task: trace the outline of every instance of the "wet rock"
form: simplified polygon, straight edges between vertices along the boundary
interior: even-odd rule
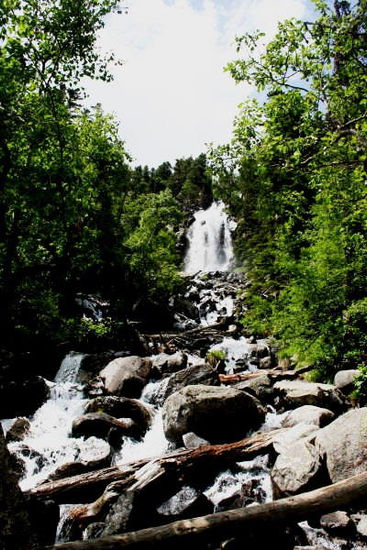
[[[275,497],[288,496],[294,495],[309,490],[318,486],[317,482],[321,471],[321,462],[319,454],[315,446],[308,442],[301,440],[293,443],[286,447],[283,447],[281,454],[277,458],[271,473],[271,477],[274,489]]]
[[[18,417],[14,422],[9,429],[6,434],[6,443],[18,441],[23,441],[27,435],[30,429],[30,424],[29,420],[23,417]]]
[[[358,369],[352,369],[348,370],[342,370],[336,373],[334,380],[334,385],[339,389],[345,393],[348,393],[354,389],[354,382],[359,372]]]
[[[22,458],[34,461],[34,469],[35,467],[34,473],[38,473],[45,466],[46,460],[44,456],[39,452],[31,448],[28,444],[21,443],[16,446],[16,451],[18,455]]]
[[[163,421],[165,434],[168,439],[177,443],[182,444],[182,435],[192,431],[201,437],[210,441],[218,443],[238,440],[246,436],[249,430],[257,429],[265,419],[265,411],[258,400],[246,393],[232,388],[216,387],[201,385],[190,385],[169,396],[163,407]]]
[[[107,442],[95,437],[90,437],[80,445],[80,451],[76,461],[66,463],[57,468],[49,477],[50,480],[55,480],[96,470],[107,467],[111,464],[112,456],[112,450],[110,446]]]
[[[218,374],[211,366],[205,363],[201,363],[197,365],[194,365],[176,373],[170,377],[165,392],[165,399],[175,392],[189,385],[196,385],[198,384],[212,386],[219,386],[220,382]]]
[[[264,374],[245,381],[240,382],[233,385],[236,389],[247,392],[256,397],[262,402],[268,403],[272,401],[273,393],[272,384],[271,380],[269,376]]]
[[[294,410],[288,412],[285,416],[282,421],[282,427],[292,427],[300,423],[307,424],[312,424],[317,426],[321,428],[328,424],[335,418],[335,414],[329,410],[311,405],[305,405]]]
[[[208,441],[198,436],[193,432],[189,432],[185,434],[184,434],[182,438],[183,439],[183,443],[186,449],[192,449],[211,444]]]
[[[152,417],[150,410],[139,400],[135,399],[113,396],[100,396],[88,402],[85,411],[87,413],[101,412],[117,418],[131,418],[136,424],[137,433],[140,436],[144,435],[151,425]]]
[[[157,512],[161,517],[161,522],[166,523],[180,519],[185,519],[193,517],[202,516],[213,512],[213,504],[209,501],[207,497],[192,487],[185,486],[176,494],[157,508]]]
[[[124,435],[134,437],[136,430],[136,423],[130,419],[120,420],[104,413],[87,413],[76,418],[72,424],[72,437],[86,437],[95,436],[98,438],[107,439],[110,441],[111,430],[120,440]]]
[[[338,511],[323,515],[320,519],[320,523],[321,527],[331,534],[335,536],[344,536],[351,535],[355,531],[355,527],[352,521],[348,515],[345,511]]]
[[[102,537],[121,533],[133,527],[134,523],[134,516],[137,512],[136,500],[137,501],[135,492],[131,491],[126,491],[120,495],[110,509],[105,519],[105,526],[101,534]]]
[[[316,445],[318,445],[320,452],[325,458],[328,471],[330,478],[333,483],[363,472],[367,470],[367,407],[351,410],[338,418],[330,424],[319,431],[316,438]]]
[[[151,370],[151,363],[150,359],[137,356],[130,356],[128,357],[115,359],[111,362],[99,373],[104,383],[105,388],[108,394],[130,397],[139,397],[143,388],[148,381]]]
[[[152,376],[158,378],[169,376],[174,373],[183,369],[187,366],[187,359],[188,359],[186,354],[178,351],[177,353],[171,354],[162,353],[152,359]]]
[[[313,383],[299,380],[294,380],[290,381],[284,381],[276,382],[274,386],[274,390],[278,398],[279,405],[285,409],[293,409],[305,405],[312,405],[332,410],[334,412],[340,412],[346,408],[346,404],[345,399],[341,392],[334,386],[330,384]]]
[[[87,526],[87,527],[83,532],[83,540],[97,539],[101,537],[103,531],[106,526],[107,525],[103,522],[94,522]]]
[[[220,501],[216,506],[216,512],[240,508],[254,504],[264,503],[266,499],[266,495],[265,492],[261,486],[261,481],[255,478],[251,478],[241,486],[240,490],[235,491],[235,493]]]

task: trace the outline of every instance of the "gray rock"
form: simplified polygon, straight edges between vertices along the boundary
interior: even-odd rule
[[[258,341],[257,343],[251,344],[249,346],[249,357],[251,358],[255,358],[259,359],[267,357],[270,353],[270,349],[268,345],[268,344],[263,341]]]
[[[296,380],[288,381],[278,381],[274,386],[274,390],[278,397],[280,406],[286,409],[293,409],[305,405],[312,405],[332,410],[334,412],[339,412],[345,409],[345,399],[342,393],[334,386],[329,384],[313,383],[300,380]]]
[[[290,428],[280,432],[274,435],[273,442],[273,446],[276,453],[280,454],[284,452],[287,448],[291,446],[295,443],[301,440],[305,440],[310,441],[314,439],[319,430],[317,426],[312,424],[300,423]]]
[[[76,461],[66,463],[60,466],[49,476],[49,480],[55,480],[96,470],[109,466],[111,464],[112,456],[112,450],[109,444],[105,441],[95,437],[91,437],[81,443],[79,447],[80,451]]]
[[[303,492],[315,487],[317,479],[321,470],[321,461],[318,452],[314,445],[304,440],[299,440],[283,448],[282,453],[278,456],[271,473],[271,477],[276,495],[277,497],[282,496],[288,496]]]
[[[270,377],[266,374],[262,374],[258,376],[238,383],[233,385],[236,389],[247,392],[256,397],[262,402],[268,402],[272,400],[273,391],[272,387],[272,383]]]
[[[334,380],[334,385],[339,389],[343,391],[348,392],[353,389],[354,383],[356,377],[359,372],[358,369],[350,369],[348,370],[342,370],[336,373]]]
[[[319,431],[316,438],[316,445],[318,445],[320,452],[326,459],[326,464],[330,478],[333,483],[363,472],[367,470],[367,407],[351,410],[338,418],[330,424]]]
[[[177,353],[171,354],[162,353],[152,358],[152,376],[159,378],[169,376],[174,373],[183,369],[187,366],[187,361],[188,359],[186,354],[182,352],[178,351]]]
[[[328,532],[336,536],[341,535],[345,535],[353,531],[354,531],[354,525],[351,519],[345,511],[338,511],[323,515],[320,519],[320,525]]]
[[[130,397],[139,397],[143,388],[148,381],[151,370],[151,363],[150,359],[136,356],[128,356],[130,357],[118,358],[113,360],[100,372],[100,376],[104,383],[104,386],[108,394]]]
[[[308,424],[312,424],[317,426],[321,428],[328,424],[335,418],[335,414],[330,410],[315,406],[311,405],[305,405],[294,410],[288,412],[285,416],[282,421],[282,427],[292,427],[300,423]]]
[[[213,505],[204,494],[193,488],[185,485],[181,490],[159,506],[157,511],[165,523],[179,519],[184,519],[209,514],[213,512]]]
[[[101,534],[102,534],[103,530],[106,526],[104,522],[94,522],[87,526],[85,530],[83,532],[83,540],[87,540],[100,538]]]
[[[175,392],[189,385],[195,385],[199,384],[211,386],[218,386],[220,382],[218,373],[209,365],[205,363],[201,363],[187,368],[176,373],[171,376],[166,387],[165,394],[165,399]]]
[[[192,431],[201,437],[212,442],[227,442],[241,439],[251,430],[257,429],[265,419],[265,411],[258,400],[246,393],[232,388],[216,387],[201,385],[190,385],[169,396],[163,407],[163,421],[165,434],[168,439],[177,443],[182,444],[182,435]]]
[[[88,402],[85,411],[86,413],[99,412],[105,413],[116,418],[131,418],[137,425],[136,427],[139,431],[139,435],[144,435],[150,426],[151,425],[152,417],[150,410],[139,400],[135,399],[113,396],[100,396]]]
[[[208,441],[198,436],[193,432],[189,432],[185,434],[184,434],[182,438],[183,439],[183,443],[186,449],[190,449],[197,448],[202,446],[209,445]]]
[[[23,417],[17,417],[9,429],[6,434],[6,442],[8,443],[10,442],[23,441],[30,429],[30,423],[28,419]]]

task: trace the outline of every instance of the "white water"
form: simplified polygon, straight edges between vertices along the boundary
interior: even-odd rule
[[[189,243],[187,255],[185,259],[185,272],[188,274],[194,274],[200,271],[206,272],[215,271],[228,271],[234,259],[231,232],[232,226],[224,210],[224,206],[222,202],[213,202],[211,206],[205,210],[200,210],[194,215],[195,220],[190,227],[187,235]]]
[[[77,382],[77,375],[83,355],[72,352],[65,357],[55,378],[55,383],[50,383],[51,389],[50,398],[35,414],[31,420],[30,430],[26,437],[21,443],[15,442],[9,444],[9,449],[16,452],[24,460],[26,468],[26,474],[20,483],[21,489],[26,490],[36,485],[47,478],[57,467],[67,462],[73,462],[79,457],[84,458],[93,454],[92,448],[98,447],[98,440],[92,445],[80,438],[76,439],[69,437],[73,420],[79,415],[83,413],[84,406],[86,401]]]

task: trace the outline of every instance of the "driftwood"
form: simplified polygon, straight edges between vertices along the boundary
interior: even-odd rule
[[[44,483],[26,492],[29,497],[45,499],[51,498],[60,504],[65,503],[74,503],[89,502],[98,497],[108,484],[119,482],[121,488],[138,488],[138,484],[144,480],[145,484],[152,481],[152,471],[156,477],[159,469],[159,476],[165,475],[173,482],[173,478],[181,480],[189,476],[202,475],[203,470],[206,473],[214,472],[237,461],[250,459],[259,454],[265,454],[271,450],[274,436],[281,430],[274,430],[267,433],[260,433],[234,443],[204,446],[191,450],[182,449],[155,459],[145,459],[132,463],[107,468],[96,471],[54,481]]]
[[[313,370],[314,366],[308,366],[297,370],[283,370],[279,368],[269,369],[259,369],[255,371],[249,372],[248,371],[234,374],[220,374],[219,376],[221,383],[228,384],[259,378],[265,375],[269,376],[273,381],[282,380],[293,380],[299,378],[301,375]]]
[[[64,543],[49,547],[48,550],[102,550],[133,549],[173,548],[182,543],[202,543],[211,540],[221,540],[237,536],[244,537],[250,528],[252,533],[266,529],[272,526],[287,525],[305,520],[313,516],[318,516],[356,504],[366,498],[367,490],[367,471],[332,485],[295,496],[257,506],[227,511],[187,520],[182,520],[161,526],[89,541]]]

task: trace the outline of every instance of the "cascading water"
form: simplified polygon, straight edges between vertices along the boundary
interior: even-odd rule
[[[224,209],[224,204],[221,202],[213,202],[211,206],[205,210],[200,210],[194,215],[195,220],[190,227],[187,235],[188,241],[188,249],[184,264],[185,264],[185,274],[194,274],[200,271],[204,272],[219,271],[228,271],[234,259],[231,232],[233,227]]]

